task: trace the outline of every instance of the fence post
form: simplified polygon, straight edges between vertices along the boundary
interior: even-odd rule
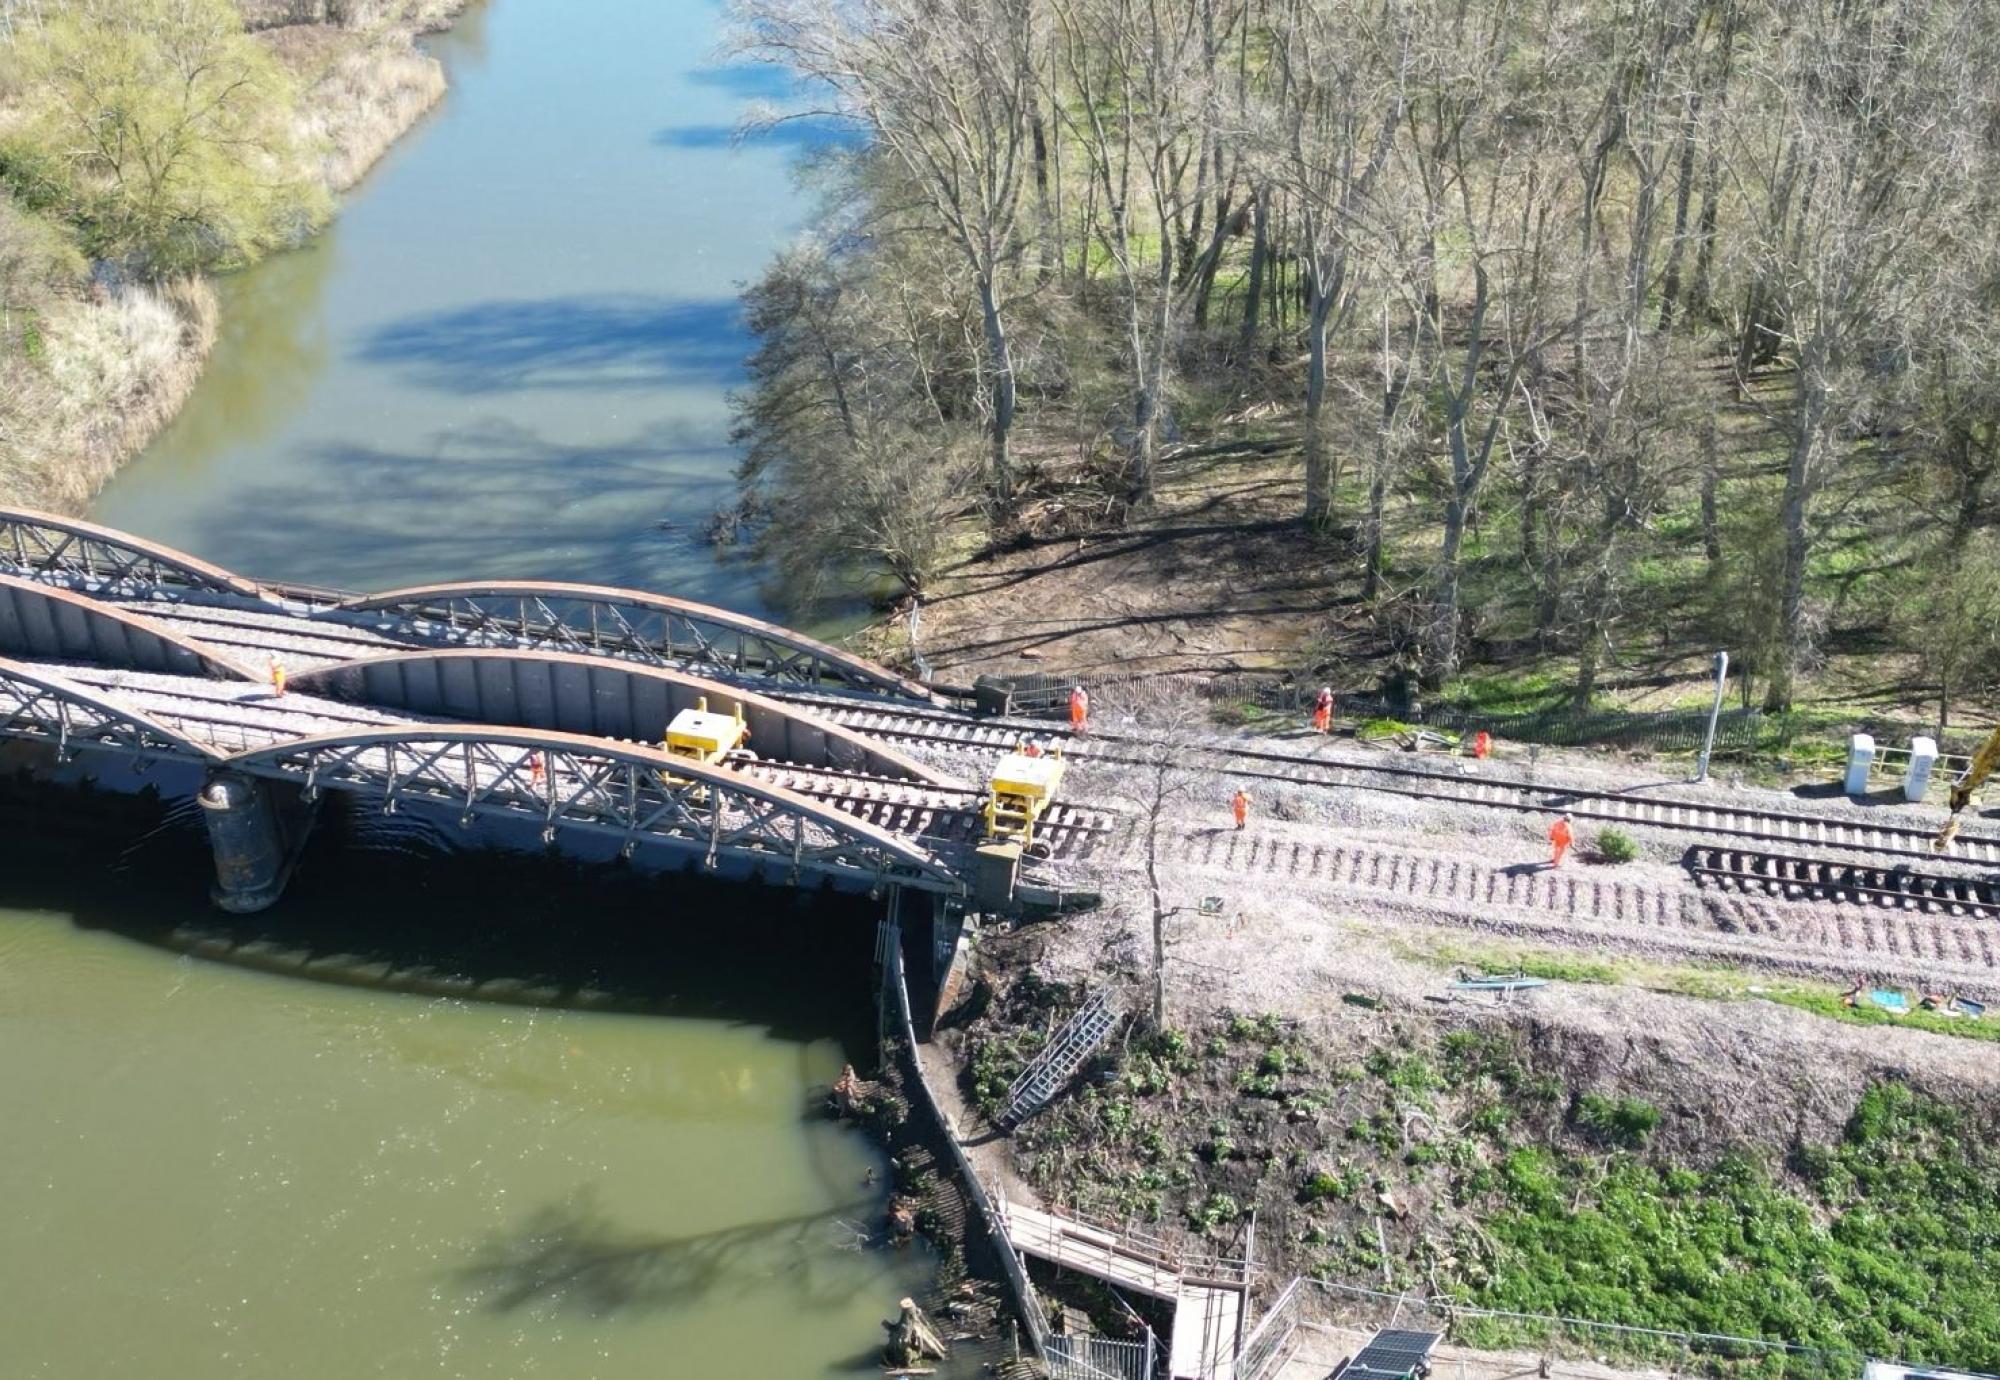
[[[1713,662],[1715,681],[1713,702],[1708,717],[1703,745],[1699,757],[1694,781],[1698,783],[1705,782],[1708,776],[1711,754],[1725,693],[1728,658],[1727,650],[1716,652]]]

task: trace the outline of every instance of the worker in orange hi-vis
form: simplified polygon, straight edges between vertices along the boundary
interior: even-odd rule
[[[1250,798],[1246,791],[1239,787],[1232,799],[1231,807],[1236,829],[1241,832],[1246,826],[1250,803]]]
[[[1023,740],[1020,750],[1021,755],[1031,758],[1037,758],[1044,755],[1044,750],[1038,741],[1031,738]]]
[[[1086,732],[1089,712],[1089,694],[1080,684],[1072,689],[1069,698],[1069,712],[1071,728],[1075,732],[1080,734]]]
[[[545,773],[541,752],[537,751],[531,751],[528,756],[528,762],[531,785],[537,789],[544,783]]]
[[[269,679],[276,697],[282,697],[286,694],[287,671],[279,657],[274,654],[269,658]]]
[[[1570,815],[1564,812],[1551,826],[1548,833],[1553,852],[1551,866],[1558,868],[1562,865],[1564,857],[1573,842],[1573,834]]]
[[[1329,686],[1323,686],[1319,691],[1315,701],[1311,720],[1313,729],[1322,734],[1329,734],[1334,711],[1334,695]]]
[[[1480,730],[1475,735],[1472,742],[1472,755],[1477,759],[1485,759],[1490,755],[1491,747],[1491,740],[1489,732],[1485,730]]]

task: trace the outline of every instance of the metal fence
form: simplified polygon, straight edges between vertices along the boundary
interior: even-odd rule
[[[1294,1350],[1303,1336],[1332,1329],[1367,1332],[1384,1327],[1437,1331],[1448,1345],[1486,1353],[1529,1353],[1546,1362],[1550,1374],[1605,1358],[1652,1366],[1677,1376],[1701,1376],[1730,1380],[1752,1370],[1773,1380],[1858,1380],[1868,1359],[1859,1353],[1719,1334],[1667,1330],[1466,1306],[1444,1298],[1388,1293],[1312,1279],[1296,1280],[1251,1336],[1253,1345],[1281,1311],[1273,1333],[1289,1335]],[[1452,1363],[1465,1380],[1484,1373],[1499,1357],[1467,1357],[1454,1363],[1434,1362],[1434,1372],[1443,1380],[1453,1380]],[[1281,1364],[1254,1370],[1239,1363],[1237,1380],[1263,1380],[1278,1373]]]
[[[1154,1346],[1149,1332],[1143,1340],[1125,1341],[1092,1336],[1078,1337],[1051,1335],[1046,1340],[1047,1363],[1051,1380],[1153,1380]]]

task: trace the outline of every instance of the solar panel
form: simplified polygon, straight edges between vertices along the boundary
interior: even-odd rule
[[[1404,1380],[1419,1368],[1427,1365],[1430,1354],[1441,1337],[1442,1333],[1399,1329],[1382,1329],[1351,1360],[1336,1373],[1337,1380]]]

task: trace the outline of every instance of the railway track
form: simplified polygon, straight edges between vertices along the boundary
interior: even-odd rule
[[[2000,883],[1988,878],[1914,872],[1908,869],[1854,864],[1823,859],[1698,845],[1689,849],[1684,863],[1691,875],[1743,892],[1760,892],[1785,899],[1835,900],[1889,909],[1988,918],[2000,916]]]
[[[1457,772],[1378,761],[1361,762],[1258,747],[1209,744],[1189,748],[1229,777],[1288,785],[1357,790],[1539,815],[1564,810],[1591,822],[1762,842],[1893,856],[1934,858],[1930,828],[1602,790],[1477,777]],[[279,588],[301,611],[247,609],[203,602],[98,596],[174,626],[199,641],[258,664],[275,649],[301,667],[405,650],[421,644],[392,637],[358,619],[326,616],[330,592]],[[1048,721],[980,718],[947,709],[895,704],[839,693],[760,685],[760,692],[808,708],[849,728],[892,742],[958,751],[1003,752],[1027,734],[1058,742],[1077,760],[1117,765],[1143,765],[1130,750],[1144,739],[1114,730],[1076,738],[1062,725]],[[2000,866],[2000,836],[1961,834],[1950,857],[1956,861]]]
[[[1937,858],[1930,828],[1847,820],[1811,814],[1487,778],[1383,762],[1359,762],[1257,748],[1199,745],[1189,748],[1232,777],[1286,784],[1352,789],[1545,815],[1561,810],[1597,822],[1891,855]],[[787,697],[808,700],[826,717],[877,737],[936,747],[1004,751],[1025,734],[1057,739],[1075,760],[1141,766],[1144,760],[1117,749],[1142,741],[1133,735],[1096,734],[1081,739],[1054,725],[970,719],[940,711],[885,709],[817,695]],[[2000,837],[1960,834],[1949,857],[1956,861],[2000,865]]]
[[[1782,968],[1810,965],[1830,977],[1848,976],[1856,968],[1913,975],[1947,970],[1954,980],[1978,979],[1984,988],[2000,977],[2000,927],[1991,924],[1992,912],[1903,896],[1900,904],[1818,905],[1797,886],[1768,888],[1752,873],[1752,884],[1702,891],[1585,867],[1556,870],[1533,864],[1502,866],[1366,843],[1321,844],[1226,830],[1203,830],[1176,837],[1162,854],[1188,875],[1211,875],[1222,885],[1251,880],[1295,898],[1363,896],[1418,915],[1426,923],[1652,953],[1665,947],[1695,958],[1716,958]],[[1135,867],[1143,844],[1127,836],[1101,855],[1098,866]]]

